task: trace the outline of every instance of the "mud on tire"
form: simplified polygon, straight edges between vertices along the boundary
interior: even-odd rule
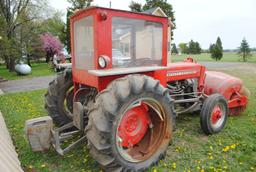
[[[71,69],[68,69],[58,75],[56,79],[49,83],[49,87],[47,92],[45,95],[45,108],[47,111],[49,116],[51,116],[56,126],[61,126],[66,124],[70,122],[72,114],[71,114],[73,106],[73,89],[72,91],[73,84],[72,77],[72,73]]]
[[[159,82],[150,77],[142,75],[132,75],[115,80],[104,90],[97,95],[93,108],[89,112],[89,123],[85,131],[88,139],[88,146],[90,154],[100,165],[105,171],[142,171],[157,163],[160,159],[164,157],[166,151],[172,136],[172,132],[175,116],[173,101],[170,97],[167,89],[162,86]],[[155,143],[156,150],[152,147],[151,155],[142,161],[134,162],[126,159],[118,149],[117,139],[118,127],[119,123],[122,118],[125,111],[130,104],[135,101],[145,98],[149,98],[159,103],[165,115],[163,121],[158,127],[157,123],[153,123],[156,128],[160,127],[158,135],[162,135],[155,139],[152,143]],[[151,120],[156,122],[156,119]]]

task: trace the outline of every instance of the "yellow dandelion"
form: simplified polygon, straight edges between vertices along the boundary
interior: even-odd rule
[[[176,164],[175,161],[172,165],[173,169],[176,169]]]
[[[41,168],[45,168],[46,166],[47,165],[43,164],[42,163]]]
[[[205,172],[205,170],[203,169],[201,169],[200,172]]]
[[[236,144],[232,144],[230,147],[233,149],[237,148],[236,147]]]
[[[213,156],[209,156],[209,159],[212,160],[213,158]]]
[[[157,172],[157,169],[154,169],[153,172]]]

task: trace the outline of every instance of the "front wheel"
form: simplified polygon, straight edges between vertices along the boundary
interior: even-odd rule
[[[95,104],[91,111],[89,113],[89,123],[86,132],[91,156],[99,163],[104,170],[109,171],[142,171],[157,163],[164,155],[167,149],[169,143],[172,137],[173,124],[175,115],[174,113],[173,102],[170,98],[168,92],[164,87],[160,85],[158,81],[146,76],[140,75],[132,75],[127,77],[115,80],[103,91],[97,96]]]
[[[208,135],[210,134],[214,134],[220,132],[224,127],[226,123],[229,112],[227,100],[222,95],[218,94],[212,94],[214,95],[210,95],[204,102],[200,115],[200,121],[201,127],[204,133]]]

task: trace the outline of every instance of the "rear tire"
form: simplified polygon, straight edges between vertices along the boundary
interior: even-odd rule
[[[132,75],[118,79],[112,82],[107,88],[97,95],[95,103],[93,107],[89,112],[89,123],[86,129],[86,135],[87,133],[89,151],[91,155],[100,165],[105,171],[142,171],[157,163],[164,156],[170,141],[172,137],[172,133],[175,116],[173,101],[170,97],[167,89],[160,85],[158,81],[150,77],[141,75]],[[121,122],[129,109],[133,102],[140,102],[140,106],[137,103],[135,107],[141,106],[145,102],[150,104],[149,100],[160,106],[154,106],[159,107],[158,112],[162,112],[158,120],[157,114],[153,117],[155,111],[151,109],[148,111],[153,119],[151,125],[147,130],[147,132],[139,142],[134,145],[124,148],[123,145],[123,141],[120,141],[120,135],[117,135],[120,131]],[[139,158],[133,154],[139,154],[136,150],[141,150],[145,144],[145,153],[140,153]],[[161,116],[163,120],[159,120]],[[121,146],[123,149],[119,150]]]
[[[204,133],[208,135],[217,133],[221,131],[224,127],[226,123],[229,112],[227,100],[222,95],[218,94],[212,94],[214,95],[210,95],[204,102],[203,106],[201,110],[200,117],[200,121],[201,127]]]
[[[72,73],[71,69],[68,69],[58,75],[56,79],[49,83],[49,87],[47,92],[45,95],[45,108],[47,111],[49,116],[51,116],[55,125],[59,127],[71,122],[73,107],[73,91],[72,87],[73,87]]]

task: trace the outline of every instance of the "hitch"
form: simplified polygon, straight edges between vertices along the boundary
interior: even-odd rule
[[[79,145],[85,141],[86,141],[86,135],[83,135],[81,134],[80,138],[65,148],[61,148],[61,144],[65,141],[70,139],[75,135],[82,132],[79,129],[71,131],[68,130],[70,130],[73,128],[74,128],[73,122],[71,122],[61,127],[54,130],[51,130],[52,138],[52,145],[57,152],[58,154],[63,155],[70,151],[74,148]]]
[[[25,124],[26,125],[25,130],[27,136],[31,147],[33,151],[37,152],[38,151],[45,151],[49,149],[51,144],[60,156],[61,154],[62,156],[72,150],[79,145],[85,142],[86,140],[86,135],[84,134],[84,130],[85,122],[83,112],[83,108],[82,104],[78,102],[74,102],[73,107],[73,121],[53,130],[53,121],[51,117],[47,116],[28,120]],[[79,133],[80,133],[80,137],[75,141],[70,144],[66,147],[62,149],[62,146],[65,141],[70,140]]]

